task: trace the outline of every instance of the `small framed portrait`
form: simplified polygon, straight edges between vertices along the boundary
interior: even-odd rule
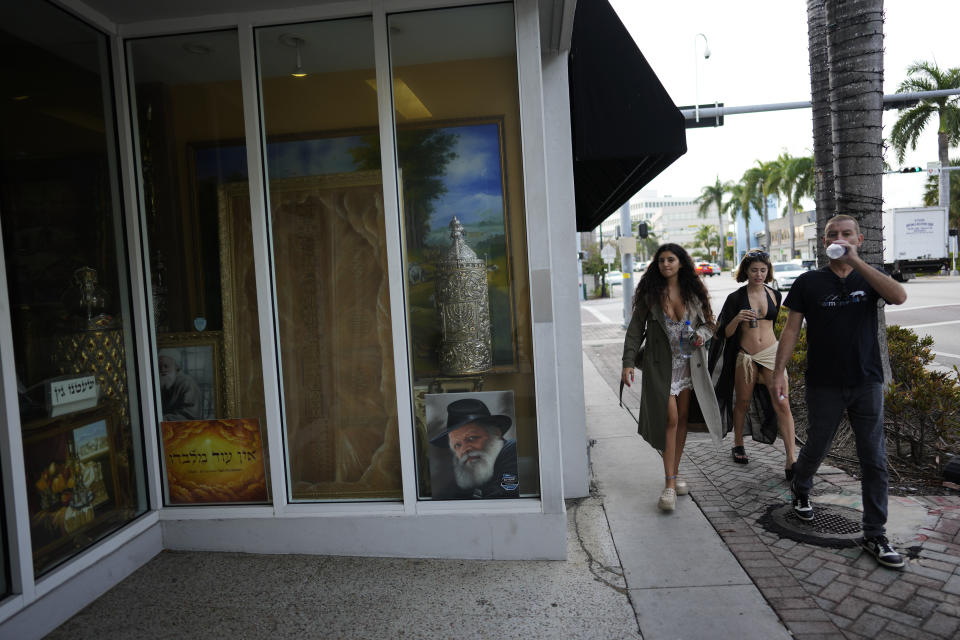
[[[216,418],[225,414],[225,402],[221,332],[204,332],[200,333],[177,333],[159,334],[157,342],[157,361],[162,421],[203,420]]]
[[[520,478],[518,472],[515,408],[513,391],[425,394],[431,498],[435,500],[466,499],[510,498],[519,497]]]

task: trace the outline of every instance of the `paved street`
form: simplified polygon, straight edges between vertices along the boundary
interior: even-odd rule
[[[930,335],[934,340],[935,364],[946,367],[960,364],[960,277],[933,276],[913,279],[905,284],[909,300],[902,306],[886,306],[887,322],[908,328],[920,335]],[[618,287],[613,287],[615,298],[585,301],[581,306],[581,319],[584,326],[622,322],[623,304]],[[739,286],[729,272],[704,279],[711,296],[714,312],[718,311],[727,295]]]
[[[691,495],[783,623],[798,638],[912,638],[955,638],[960,631],[960,496],[891,497],[888,536],[910,559],[902,573],[878,567],[875,561],[858,548],[830,548],[790,539],[763,525],[768,509],[789,502],[789,490],[783,479],[783,450],[780,442],[770,445],[747,442],[749,465],[734,465],[727,449],[717,452],[705,434],[691,433],[680,473],[690,482]],[[935,337],[938,363],[956,363],[960,338],[960,278],[940,278],[908,282],[908,302],[888,317],[889,321]],[[584,352],[613,390],[617,391],[624,331],[620,319],[621,299],[582,302]],[[860,508],[859,482],[838,468],[826,465],[819,471],[813,494],[814,505],[834,505],[855,509]],[[737,284],[728,275],[706,279],[716,307]],[[625,404],[636,414],[639,396],[627,389]]]

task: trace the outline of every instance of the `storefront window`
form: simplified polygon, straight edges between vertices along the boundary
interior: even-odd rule
[[[150,288],[156,343],[157,393],[166,502],[172,505],[258,503],[269,501],[264,391],[242,101],[237,31],[217,31],[128,41],[129,70],[134,96],[143,216],[149,244]]]
[[[256,35],[267,149],[266,157],[283,390],[283,410],[290,494],[294,501],[400,499],[402,494],[387,253],[388,239],[385,232],[372,19],[362,18],[257,29]]]
[[[6,92],[0,104],[0,218],[8,288],[0,293],[8,299],[11,317],[31,535],[35,575],[43,574],[129,522],[147,509],[130,303],[130,289],[120,192],[108,37],[45,2],[0,4],[0,84]]]
[[[525,236],[517,70],[513,5],[509,3],[389,15],[389,29],[403,226],[407,305],[416,435],[419,496],[425,499],[488,498],[539,495],[535,404]]]

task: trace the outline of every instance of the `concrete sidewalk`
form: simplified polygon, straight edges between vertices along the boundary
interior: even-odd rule
[[[568,561],[501,562],[164,552],[46,637],[56,639],[240,637],[245,638],[444,638],[459,637],[536,638],[743,638],[774,639],[791,637],[697,505],[688,497],[681,498],[675,513],[666,515],[655,509],[663,475],[660,457],[636,433],[635,426],[593,364],[584,359],[586,405],[596,489],[591,497],[568,502]]]
[[[660,455],[637,434],[635,421],[618,405],[618,399],[591,361],[584,357],[584,371],[588,434],[595,442],[592,448],[591,466],[610,527],[610,532],[620,558],[631,600],[645,640],[686,638],[734,638],[772,640],[791,636],[700,509],[689,496],[679,497],[676,511],[668,514],[659,511],[656,504],[663,485],[664,472]],[[680,474],[689,471],[686,462]]]
[[[655,506],[664,479],[661,458],[637,435],[635,423],[618,404],[615,391],[624,331],[618,324],[596,324],[584,328],[584,380],[593,487],[590,497],[568,501],[568,561],[470,561],[164,552],[47,636],[52,639],[75,640],[113,638],[450,638],[454,637],[655,639],[744,638],[780,639],[955,638],[960,631],[960,496],[891,497],[888,534],[910,559],[902,572],[882,568],[857,548],[833,549],[788,539],[764,529],[759,522],[767,507],[786,504],[790,497],[782,478],[783,446],[749,442],[750,465],[733,465],[726,449],[718,454],[706,434],[690,433],[680,471],[690,484],[692,497],[679,497],[676,512],[663,515]],[[818,473],[813,502],[859,508],[859,481],[826,464]],[[624,399],[634,410],[639,398],[634,392]]]

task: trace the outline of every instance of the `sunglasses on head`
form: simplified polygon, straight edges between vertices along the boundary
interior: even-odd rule
[[[752,251],[745,254],[745,257],[750,258],[769,258],[769,253],[762,251]]]

